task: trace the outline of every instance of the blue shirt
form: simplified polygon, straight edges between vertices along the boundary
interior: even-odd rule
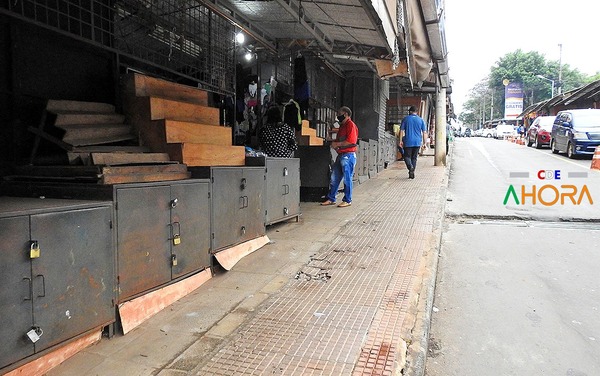
[[[403,119],[401,126],[401,130],[405,130],[405,137],[403,141],[404,142],[403,147],[419,147],[422,145],[423,137],[423,132],[426,132],[427,130],[426,124],[422,118],[415,114],[411,114]]]

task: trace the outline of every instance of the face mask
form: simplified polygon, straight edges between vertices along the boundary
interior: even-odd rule
[[[345,117],[344,115],[339,115],[338,114],[337,119],[340,123],[344,121]]]

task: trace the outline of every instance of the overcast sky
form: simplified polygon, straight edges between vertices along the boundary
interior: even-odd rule
[[[446,36],[450,77],[453,82],[453,92],[451,96],[457,115],[462,111],[462,107],[471,88],[488,74],[492,66],[502,57],[508,53],[520,49],[525,52],[536,51],[545,56],[547,60],[558,60],[560,55],[559,44],[562,44],[562,62],[591,76],[600,70],[600,50],[598,39],[600,35],[600,0],[504,0],[500,1],[488,0],[445,0],[446,22]]]

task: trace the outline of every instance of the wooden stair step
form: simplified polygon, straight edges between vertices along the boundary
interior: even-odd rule
[[[46,111],[57,113],[71,112],[90,113],[115,113],[115,106],[111,104],[105,103],[87,102],[64,100],[49,100],[46,107]]]
[[[130,146],[98,145],[91,145],[89,146],[83,146],[73,149],[74,152],[89,153],[104,153],[111,152],[134,153],[146,153],[152,151],[146,146]]]
[[[114,152],[112,153],[91,153],[91,157],[93,165],[109,165],[140,164],[172,163],[167,153],[124,153]]]
[[[217,145],[230,146],[232,143],[232,132],[231,128],[221,126],[209,125],[171,120],[164,120],[163,124],[165,129],[166,141],[168,143],[200,143]]]
[[[320,146],[324,145],[324,139],[315,136],[301,135],[297,137],[297,141],[298,145],[305,146]]]
[[[193,143],[183,143],[181,144],[168,144],[166,148],[169,154],[170,158],[194,167],[201,166],[241,166],[245,165],[245,146],[229,146],[205,144]]]
[[[210,125],[219,125],[220,121],[220,116],[219,109],[200,105],[153,97],[148,98],[150,114],[149,115],[151,120],[160,120],[165,119],[200,123]]]
[[[63,113],[58,113],[55,120],[54,125],[60,128],[70,125],[90,125],[113,124],[119,124],[124,122],[125,116],[121,114],[111,113],[88,113],[68,112]]]
[[[108,137],[117,136],[130,135],[132,132],[131,126],[126,124],[106,124],[90,125],[86,124],[84,125],[79,124],[75,125],[66,125],[59,127],[66,131],[63,137],[63,141],[68,142],[71,140],[82,140],[88,138]]]
[[[115,184],[139,182],[147,182],[173,180],[180,180],[189,178],[191,175],[188,171],[186,165],[180,164],[168,164],[170,165],[131,166],[110,166],[102,167],[102,177],[99,184]]]
[[[318,137],[317,136],[316,129],[309,128],[303,127],[300,132],[301,132],[301,135],[306,136]]]
[[[136,139],[136,136],[131,134],[121,134],[123,135],[106,136],[102,136],[91,138],[76,139],[72,139],[68,141],[65,141],[78,149],[82,146],[86,146],[97,145],[120,142],[125,141],[132,140]],[[75,149],[72,150],[75,151]]]
[[[195,104],[206,106],[208,105],[208,93],[203,90],[189,86],[157,78],[152,77],[137,73],[133,73],[127,77],[126,84],[126,90],[133,95],[140,97],[157,97]]]

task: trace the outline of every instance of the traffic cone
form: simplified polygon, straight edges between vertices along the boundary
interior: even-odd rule
[[[594,155],[593,156],[591,165],[591,169],[600,170],[600,146],[597,146],[595,149]]]

